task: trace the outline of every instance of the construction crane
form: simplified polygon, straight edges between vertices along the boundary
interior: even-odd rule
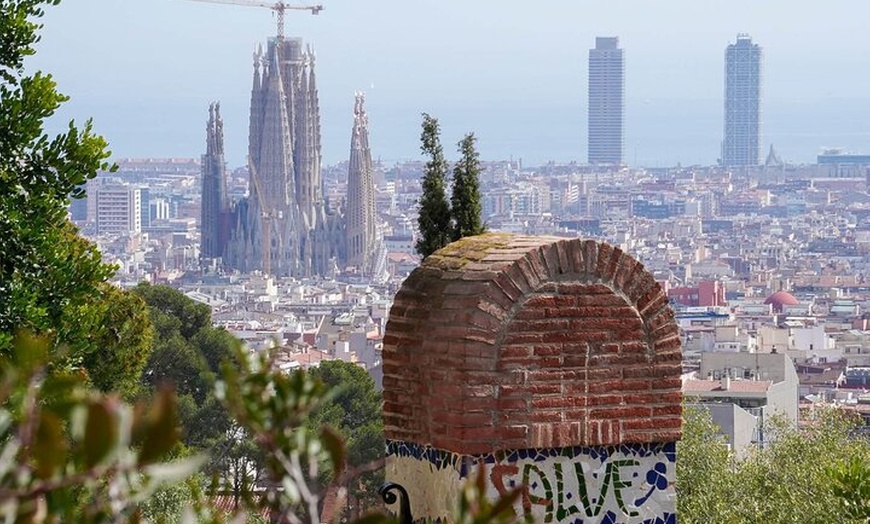
[[[293,10],[309,11],[314,15],[319,14],[323,9],[323,5],[308,5],[300,6],[292,5],[280,0],[274,2],[266,0],[192,0],[194,1],[210,3],[225,4],[267,8],[276,13],[277,19],[277,37],[282,40],[284,36],[284,24],[286,11]]]
[[[260,208],[261,215],[262,245],[261,244],[262,268],[265,277],[271,276],[271,253],[272,249],[271,240],[274,219],[283,219],[283,213],[279,210],[267,209],[259,182],[259,177],[253,162],[249,159],[248,163],[252,182],[257,195],[258,204]],[[279,256],[283,256],[283,241],[280,230],[278,233],[278,250]]]

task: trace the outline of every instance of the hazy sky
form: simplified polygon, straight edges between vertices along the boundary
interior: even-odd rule
[[[318,16],[296,11],[287,15],[287,36],[300,36],[315,47],[323,122],[324,161],[332,164],[348,155],[354,90],[366,90],[373,154],[387,161],[419,158],[419,113],[426,111],[439,118],[448,152],[465,131],[476,131],[484,159],[522,157],[526,164],[586,159],[586,102],[587,54],[597,35],[617,35],[626,53],[626,161],[651,166],[716,162],[721,141],[724,48],[743,31],[764,47],[763,141],[766,149],[772,141],[785,159],[810,162],[824,145],[870,153],[870,3],[853,0],[571,0],[549,1],[483,0],[322,0],[326,9]],[[274,18],[268,9],[177,0],[66,0],[48,12],[39,52],[29,65],[54,73],[62,91],[72,97],[61,115],[66,118],[94,117],[98,131],[106,135],[116,156],[197,156],[203,153],[208,102],[219,99],[223,106],[229,164],[236,166],[245,162],[253,48],[275,32]]]

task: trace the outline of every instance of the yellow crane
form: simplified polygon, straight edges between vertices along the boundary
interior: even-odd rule
[[[310,11],[312,15],[317,15],[323,10],[323,6],[319,4],[315,5],[302,5],[304,6],[292,5],[284,1],[252,0],[192,0],[201,2],[223,4],[237,5],[253,7],[260,7],[269,9],[276,13],[277,19],[277,35],[279,39],[283,39],[284,35],[284,24],[286,11],[293,10]]]

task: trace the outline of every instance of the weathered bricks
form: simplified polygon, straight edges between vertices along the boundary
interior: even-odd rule
[[[409,441],[467,454],[514,448],[662,442],[680,437],[680,338],[663,289],[640,263],[617,248],[592,240],[484,235],[461,240],[430,257],[404,282],[391,311],[384,342],[385,431],[388,439]]]

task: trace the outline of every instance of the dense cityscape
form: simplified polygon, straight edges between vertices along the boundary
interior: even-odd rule
[[[870,153],[818,144],[814,163],[790,161],[763,134],[767,49],[749,33],[739,33],[721,49],[723,115],[716,163],[646,167],[629,157],[626,91],[632,80],[632,48],[614,34],[596,36],[576,59],[585,61],[585,130],[577,129],[576,160],[528,164],[528,146],[505,158],[480,158],[477,132],[442,138],[437,114],[421,113],[420,148],[400,160],[383,160],[375,138],[394,122],[374,110],[365,90],[348,93],[347,148],[338,163],[325,163],[324,115],[323,57],[314,54],[314,42],[284,35],[287,11],[321,12],[324,6],[237,0],[198,0],[271,9],[278,33],[255,47],[252,62],[226,65],[222,75],[251,79],[246,124],[229,129],[221,99],[201,100],[201,149],[184,156],[113,157],[88,123],[51,142],[42,136],[42,124],[63,101],[50,77],[26,77],[23,59],[39,39],[40,0],[1,3],[3,27],[20,42],[0,52],[1,122],[10,138],[0,144],[0,229],[8,239],[0,258],[0,504],[9,515],[109,521],[185,521],[351,522],[393,506],[401,522],[591,522],[649,524],[684,522],[860,522],[870,514],[866,496],[870,424]],[[229,152],[243,149],[245,161],[234,166]],[[246,144],[229,142],[245,127]]]
[[[723,427],[750,426],[729,435],[735,446],[761,445],[759,431],[764,409],[785,411],[796,423],[799,408],[819,403],[844,404],[870,418],[870,338],[866,315],[870,285],[865,283],[870,245],[870,156],[825,150],[814,165],[792,165],[780,158],[772,144],[764,155],[761,136],[761,47],[747,35],[739,35],[726,52],[725,122],[721,165],[650,169],[624,165],[624,58],[616,37],[598,38],[589,53],[589,162],[527,167],[517,160],[486,161],[481,176],[483,216],[490,231],[601,239],[637,257],[657,278],[671,298],[682,333],[686,372],[685,393],[716,400],[729,399],[742,411],[723,413]],[[214,319],[255,350],[279,344],[289,367],[305,367],[336,358],[359,363],[380,381],[380,350],[393,294],[420,261],[415,249],[417,202],[421,193],[422,161],[388,165],[373,163],[368,141],[369,127],[362,93],[347,120],[351,145],[347,162],[320,168],[313,58],[305,54],[301,40],[289,39],[287,67],[280,71],[301,94],[286,95],[275,65],[280,47],[274,41],[256,56],[251,129],[251,166],[229,170],[226,166],[219,104],[209,108],[205,153],[201,158],[117,159],[118,169],[88,183],[88,199],[73,202],[72,218],[119,270],[115,280],[124,287],[143,281],[170,285],[214,309]],[[741,395],[734,398],[717,381],[729,377],[740,383]],[[776,396],[774,390],[787,386],[791,394]],[[270,107],[264,122],[256,114]]]

